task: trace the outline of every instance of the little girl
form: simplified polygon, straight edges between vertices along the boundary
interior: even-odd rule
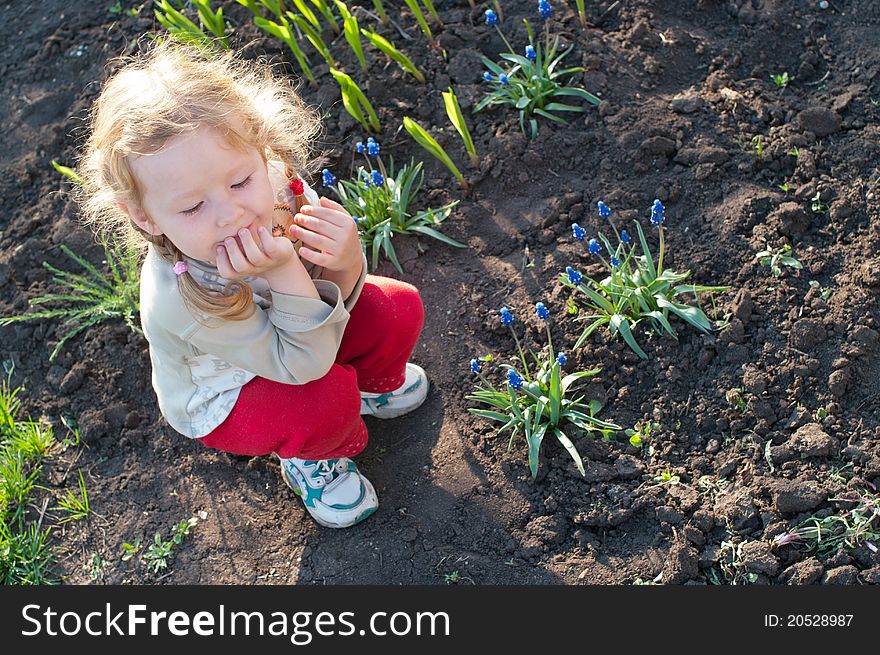
[[[185,47],[164,44],[123,67],[107,81],[91,112],[91,134],[81,161],[84,219],[96,229],[115,230],[148,246],[141,274],[140,320],[151,351],[152,381],[162,414],[175,430],[212,448],[243,455],[277,454],[283,477],[320,525],[347,528],[372,514],[379,505],[373,486],[349,458],[364,450],[368,433],[361,414],[390,419],[416,409],[428,394],[425,371],[408,361],[423,325],[423,307],[418,291],[409,284],[368,274],[355,222],[340,204],[319,196],[298,177],[309,170],[311,142],[318,130],[318,118],[285,82],[260,63],[239,61],[230,55],[216,59]]]

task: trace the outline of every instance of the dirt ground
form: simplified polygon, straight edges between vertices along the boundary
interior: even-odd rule
[[[639,579],[683,583],[873,584],[880,580],[880,556],[865,545],[820,558],[797,544],[771,549],[771,539],[811,515],[828,516],[851,506],[836,499],[880,486],[878,291],[880,287],[880,17],[875,0],[833,0],[824,11],[815,0],[641,0],[588,2],[589,26],[581,29],[573,8],[556,1],[552,29],[576,47],[565,63],[587,69],[574,80],[603,100],[566,127],[542,122],[537,140],[523,138],[514,113],[500,109],[469,114],[484,92],[480,54],[496,59],[504,43],[465,2],[439,0],[438,46],[429,48],[410,15],[394,15],[408,37],[386,30],[427,75],[424,87],[368,49],[371,78],[357,77],[381,115],[383,154],[424,159],[428,175],[423,206],[462,200],[443,231],[470,246],[460,250],[423,239],[399,240],[404,276],[385,262],[378,271],[418,285],[426,307],[426,327],[413,359],[428,371],[433,389],[423,409],[390,423],[367,419],[372,440],[357,461],[380,495],[380,512],[355,528],[337,531],[316,526],[280,478],[277,460],[214,453],[174,432],[160,416],[151,387],[147,343],[121,323],[106,323],[77,338],[50,364],[48,355],[61,334],[58,323],[28,323],[0,328],[0,358],[13,362],[27,412],[61,427],[61,416],[77,421],[83,445],[49,462],[46,485],[55,490],[75,485],[75,469],[83,469],[95,516],[63,529],[58,574],[65,583],[206,584],[630,584]],[[0,113],[0,317],[23,312],[28,300],[54,288],[42,262],[72,268],[57,246],[66,244],[100,264],[101,251],[77,221],[77,210],[50,160],[73,164],[83,137],[83,118],[108,72],[107,63],[155,26],[149,1],[137,16],[111,12],[112,4],[47,1],[0,5]],[[557,280],[568,264],[587,274],[600,272],[570,232],[574,221],[593,233],[607,228],[594,209],[602,198],[623,225],[646,220],[654,197],[667,205],[668,266],[692,270],[694,283],[731,286],[706,310],[729,325],[707,337],[678,323],[679,338],[640,339],[650,358],[643,361],[605,333],[596,333],[578,352],[572,349],[581,327],[564,312],[569,293]],[[487,422],[469,413],[470,357],[510,358],[516,350],[496,311],[505,304],[517,314],[532,346],[544,343],[532,307],[542,300],[554,314],[554,343],[569,354],[568,371],[602,367],[585,389],[606,404],[601,416],[628,428],[645,419],[659,423],[652,454],[635,449],[622,434],[611,442],[582,437],[575,442],[587,461],[583,478],[557,443],[545,442],[537,481],[530,478],[523,440],[508,445]],[[464,197],[441,165],[422,152],[401,128],[403,116],[416,118],[464,166],[467,158],[444,113],[440,93],[452,84],[461,100],[482,161]],[[320,89],[303,88],[304,97],[328,113],[323,143],[332,169],[350,170],[353,143],[366,135],[345,111],[325,65],[317,65]],[[137,557],[122,562],[122,546],[193,516],[201,516],[165,573],[152,574]],[[260,35],[241,6],[228,2],[227,14],[237,23],[232,41],[250,57],[265,55],[297,72],[285,47]],[[505,1],[502,27],[513,43],[526,43],[522,17],[538,23],[533,1]],[[804,268],[773,277],[754,254],[789,243]],[[785,71],[792,81],[782,90],[770,78]],[[342,38],[333,47],[355,71]],[[90,574],[93,553],[105,563]],[[656,481],[665,472],[679,484]]]

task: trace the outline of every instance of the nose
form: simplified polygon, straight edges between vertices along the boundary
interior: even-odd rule
[[[225,228],[231,225],[235,225],[240,221],[244,211],[243,205],[230,198],[225,198],[218,208],[217,217],[217,223],[218,227]]]

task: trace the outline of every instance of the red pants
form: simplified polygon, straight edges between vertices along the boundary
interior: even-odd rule
[[[424,310],[418,290],[410,285],[393,279],[368,275],[361,295],[353,308],[334,364],[323,378],[301,385],[284,384],[258,377],[244,385],[232,412],[218,428],[199,440],[206,446],[241,455],[263,455],[275,453],[282,457],[297,457],[305,459],[326,459],[352,456],[362,451],[367,443],[367,429],[360,415],[360,392],[383,393],[401,387],[405,378],[405,366],[415,346],[423,324]]]

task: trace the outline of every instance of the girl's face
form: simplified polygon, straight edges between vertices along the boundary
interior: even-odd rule
[[[243,152],[234,148],[215,128],[200,128],[194,132],[173,138],[157,153],[138,156],[132,160],[131,166],[143,193],[143,207],[121,206],[141,229],[155,236],[164,235],[184,254],[193,259],[215,263],[218,250],[229,237],[237,241],[234,247],[241,248],[240,231],[249,230],[256,242],[260,243],[257,230],[261,225],[271,230],[274,196],[266,161],[260,152],[253,148]]]

